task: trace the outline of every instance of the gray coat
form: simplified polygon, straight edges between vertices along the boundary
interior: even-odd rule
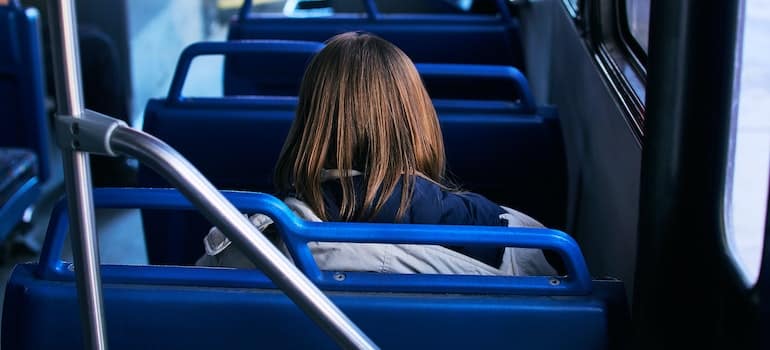
[[[437,245],[310,242],[308,246],[319,268],[328,271],[353,271],[409,274],[414,273],[439,274],[494,275],[540,275],[545,276],[556,275],[556,271],[548,263],[540,249],[516,248],[509,247],[505,249],[501,266],[493,267],[447,248]],[[195,264],[201,266],[245,268],[256,268],[217,228],[212,228],[204,239],[205,253]],[[520,227],[543,228],[544,226],[532,218],[522,213],[506,207],[502,207],[506,213],[500,215],[500,219],[505,219],[510,227]],[[321,221],[305,203],[294,198],[287,198],[284,202],[299,216],[308,221]],[[264,214],[255,214],[249,218],[262,232],[273,222]],[[271,240],[289,257],[285,246],[276,236]]]

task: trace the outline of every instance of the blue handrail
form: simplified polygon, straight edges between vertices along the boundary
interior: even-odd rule
[[[263,53],[278,53],[305,54],[309,57],[320,51],[325,45],[321,42],[281,40],[252,40],[248,41],[208,42],[200,42],[192,44],[183,50],[177,65],[168,94],[167,101],[171,103],[177,103],[183,101],[182,90],[192,62],[196,57],[206,55],[224,55],[238,53],[258,54]],[[518,95],[519,113],[534,113],[537,109],[534,98],[530,90],[528,81],[521,71],[512,66],[444,63],[417,63],[415,65],[420,75],[425,79],[445,77],[460,77],[481,79],[488,78],[510,81],[517,91]]]
[[[520,70],[512,66],[494,65],[464,64],[440,63],[416,63],[415,65],[421,76],[425,79],[443,77],[462,77],[478,79],[487,78],[505,80],[510,81],[517,90],[521,113],[534,113],[537,109],[536,103],[530,89],[528,80]]]
[[[318,52],[324,47],[324,43],[305,41],[271,40],[256,40],[252,41],[226,42],[200,42],[192,44],[185,48],[180,56],[172,81],[169,91],[167,101],[174,102],[180,102],[183,98],[181,94],[191,64],[194,58],[198,56],[209,55],[220,55],[242,53],[306,53],[310,56]]]
[[[544,229],[473,226],[449,226],[393,224],[313,222],[304,221],[293,213],[282,201],[270,195],[250,192],[222,191],[226,198],[242,211],[248,213],[264,213],[274,220],[298,266],[313,282],[326,289],[374,291],[437,292],[548,295],[585,295],[591,292],[591,277],[577,243],[569,235],[556,230]],[[467,245],[474,244],[496,246],[549,249],[557,252],[566,264],[567,276],[499,276],[433,275],[425,274],[411,275],[346,272],[344,280],[336,279],[333,271],[321,271],[316,264],[307,246],[308,242],[398,243],[403,244]],[[94,190],[95,206],[103,208],[128,208],[190,210],[195,209],[182,194],[172,189],[107,188]],[[61,251],[67,230],[66,215],[53,215],[40,260],[39,275],[44,277],[61,275]]]

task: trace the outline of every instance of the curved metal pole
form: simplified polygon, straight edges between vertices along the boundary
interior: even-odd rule
[[[62,148],[66,192],[68,200],[74,264],[79,302],[84,335],[84,345],[90,349],[106,349],[107,345],[99,268],[98,246],[94,220],[94,209],[92,197],[89,159],[87,153],[74,150],[69,144]],[[49,2],[50,27],[58,109],[58,116],[75,119],[69,132],[78,134],[78,121],[84,112],[82,92],[76,18],[73,0],[57,0]]]
[[[248,257],[312,319],[344,348],[363,349],[377,349],[376,345],[351,321],[310,281],[244,216],[193,166],[182,156],[172,148],[160,140],[146,133],[120,125],[110,136],[109,143],[114,152],[136,158],[160,174],[182,193],[216,226],[241,248]]]

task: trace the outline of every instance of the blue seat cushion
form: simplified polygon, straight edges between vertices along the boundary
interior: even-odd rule
[[[14,194],[29,180],[37,175],[37,158],[34,152],[25,149],[11,148],[0,148],[0,206],[4,205],[9,199]]]

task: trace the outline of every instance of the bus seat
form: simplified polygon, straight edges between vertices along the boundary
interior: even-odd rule
[[[429,244],[470,242],[483,235],[496,244],[555,249],[569,265],[565,276],[509,276],[407,275],[325,271],[317,274],[306,268],[302,271],[329,296],[331,300],[381,348],[408,349],[441,348],[453,349],[484,348],[593,349],[620,348],[617,340],[627,327],[628,317],[622,281],[592,280],[576,242],[564,233],[545,229],[516,229],[496,227],[405,225],[350,223],[310,223],[299,220],[277,198],[259,193],[223,192],[241,212],[266,212],[281,226],[283,234],[303,237],[298,244],[305,245],[306,240]],[[168,349],[258,348],[317,349],[335,349],[337,345],[259,271],[201,267],[103,265],[101,269],[108,343],[111,349],[159,348]],[[66,207],[62,203],[54,210],[39,263],[22,264],[15,268],[7,284],[2,317],[2,347],[9,349],[79,349],[83,347],[83,337],[72,264],[59,260],[67,231]],[[96,208],[141,208],[189,210],[193,207],[178,191],[165,189],[94,189],[94,201]]]
[[[520,104],[523,111],[531,112],[535,111],[535,103],[527,80],[517,68],[510,66],[492,65],[417,63],[416,67],[431,98],[436,99],[486,101],[508,101]]]
[[[508,81],[508,93],[520,96],[516,101],[487,101],[460,99],[433,99],[444,135],[449,172],[466,189],[476,191],[501,204],[524,211],[550,227],[560,228],[564,226],[566,202],[566,175],[563,144],[555,107],[536,107],[525,78],[515,68],[494,66],[465,66],[458,64],[422,64],[422,68],[430,79],[445,83],[454,79],[466,81],[490,78]],[[183,97],[182,91],[191,63],[196,56],[215,54],[262,54],[271,50],[277,53],[288,52],[290,56],[308,54],[320,48],[317,43],[278,41],[255,41],[234,43],[196,43],[184,50],[177,66],[167,98],[150,100],[145,110],[144,130],[168,143],[188,159],[219,188],[225,189],[273,192],[272,171],[294,117],[298,99],[293,96],[246,96],[215,98]],[[201,239],[208,229],[203,218],[190,213],[158,216],[150,210],[144,210],[143,215],[149,261],[154,264],[192,264],[202,253]],[[150,170],[140,166],[138,177],[139,186],[168,187],[167,183]],[[185,235],[174,237],[168,235],[184,231]],[[268,57],[280,63],[279,55]],[[185,226],[186,230],[171,230]],[[449,85],[445,90],[459,85]]]
[[[301,40],[323,42],[337,34],[352,31],[361,31],[373,33],[394,44],[402,50],[415,62],[455,63],[478,64],[509,65],[524,70],[523,52],[518,21],[514,18],[503,19],[495,16],[462,14],[456,15],[438,14],[427,14],[411,15],[407,14],[389,15],[382,15],[375,18],[368,18],[355,14],[341,14],[330,17],[296,18],[251,13],[241,15],[229,23],[228,40],[278,39],[285,40]]]
[[[49,143],[48,122],[45,114],[43,69],[39,28],[39,14],[34,8],[23,9],[16,0],[0,7],[0,124],[0,177],[0,239],[4,239],[21,219],[26,209],[34,204],[40,198],[40,186],[49,176]]]
[[[557,117],[552,109],[540,108],[536,114],[490,113],[445,111],[439,110],[439,120],[443,131],[449,171],[466,189],[476,191],[501,204],[524,211],[550,227],[563,227],[566,197],[566,176],[563,145]],[[181,153],[219,188],[273,192],[272,171],[294,117],[295,98],[254,98],[190,99],[174,102],[163,99],[151,100],[146,107],[144,130],[162,139]],[[208,229],[204,221],[187,215],[157,217],[150,211],[144,210],[143,219],[150,262],[157,264],[192,264],[202,253],[202,239]],[[151,170],[139,167],[139,185],[147,187],[168,187],[167,183]],[[179,230],[168,230],[172,227],[187,227]]]
[[[225,55],[223,86],[225,96],[266,95],[297,96],[302,77],[307,65],[313,56],[324,47],[322,43],[313,42],[278,40],[253,40],[249,41],[201,42],[190,45],[181,54],[173,84],[181,84],[194,58],[203,55]],[[432,99],[509,101],[522,104],[528,110],[534,109],[534,102],[527,80],[519,70],[511,66],[467,64],[416,63],[416,67]]]

